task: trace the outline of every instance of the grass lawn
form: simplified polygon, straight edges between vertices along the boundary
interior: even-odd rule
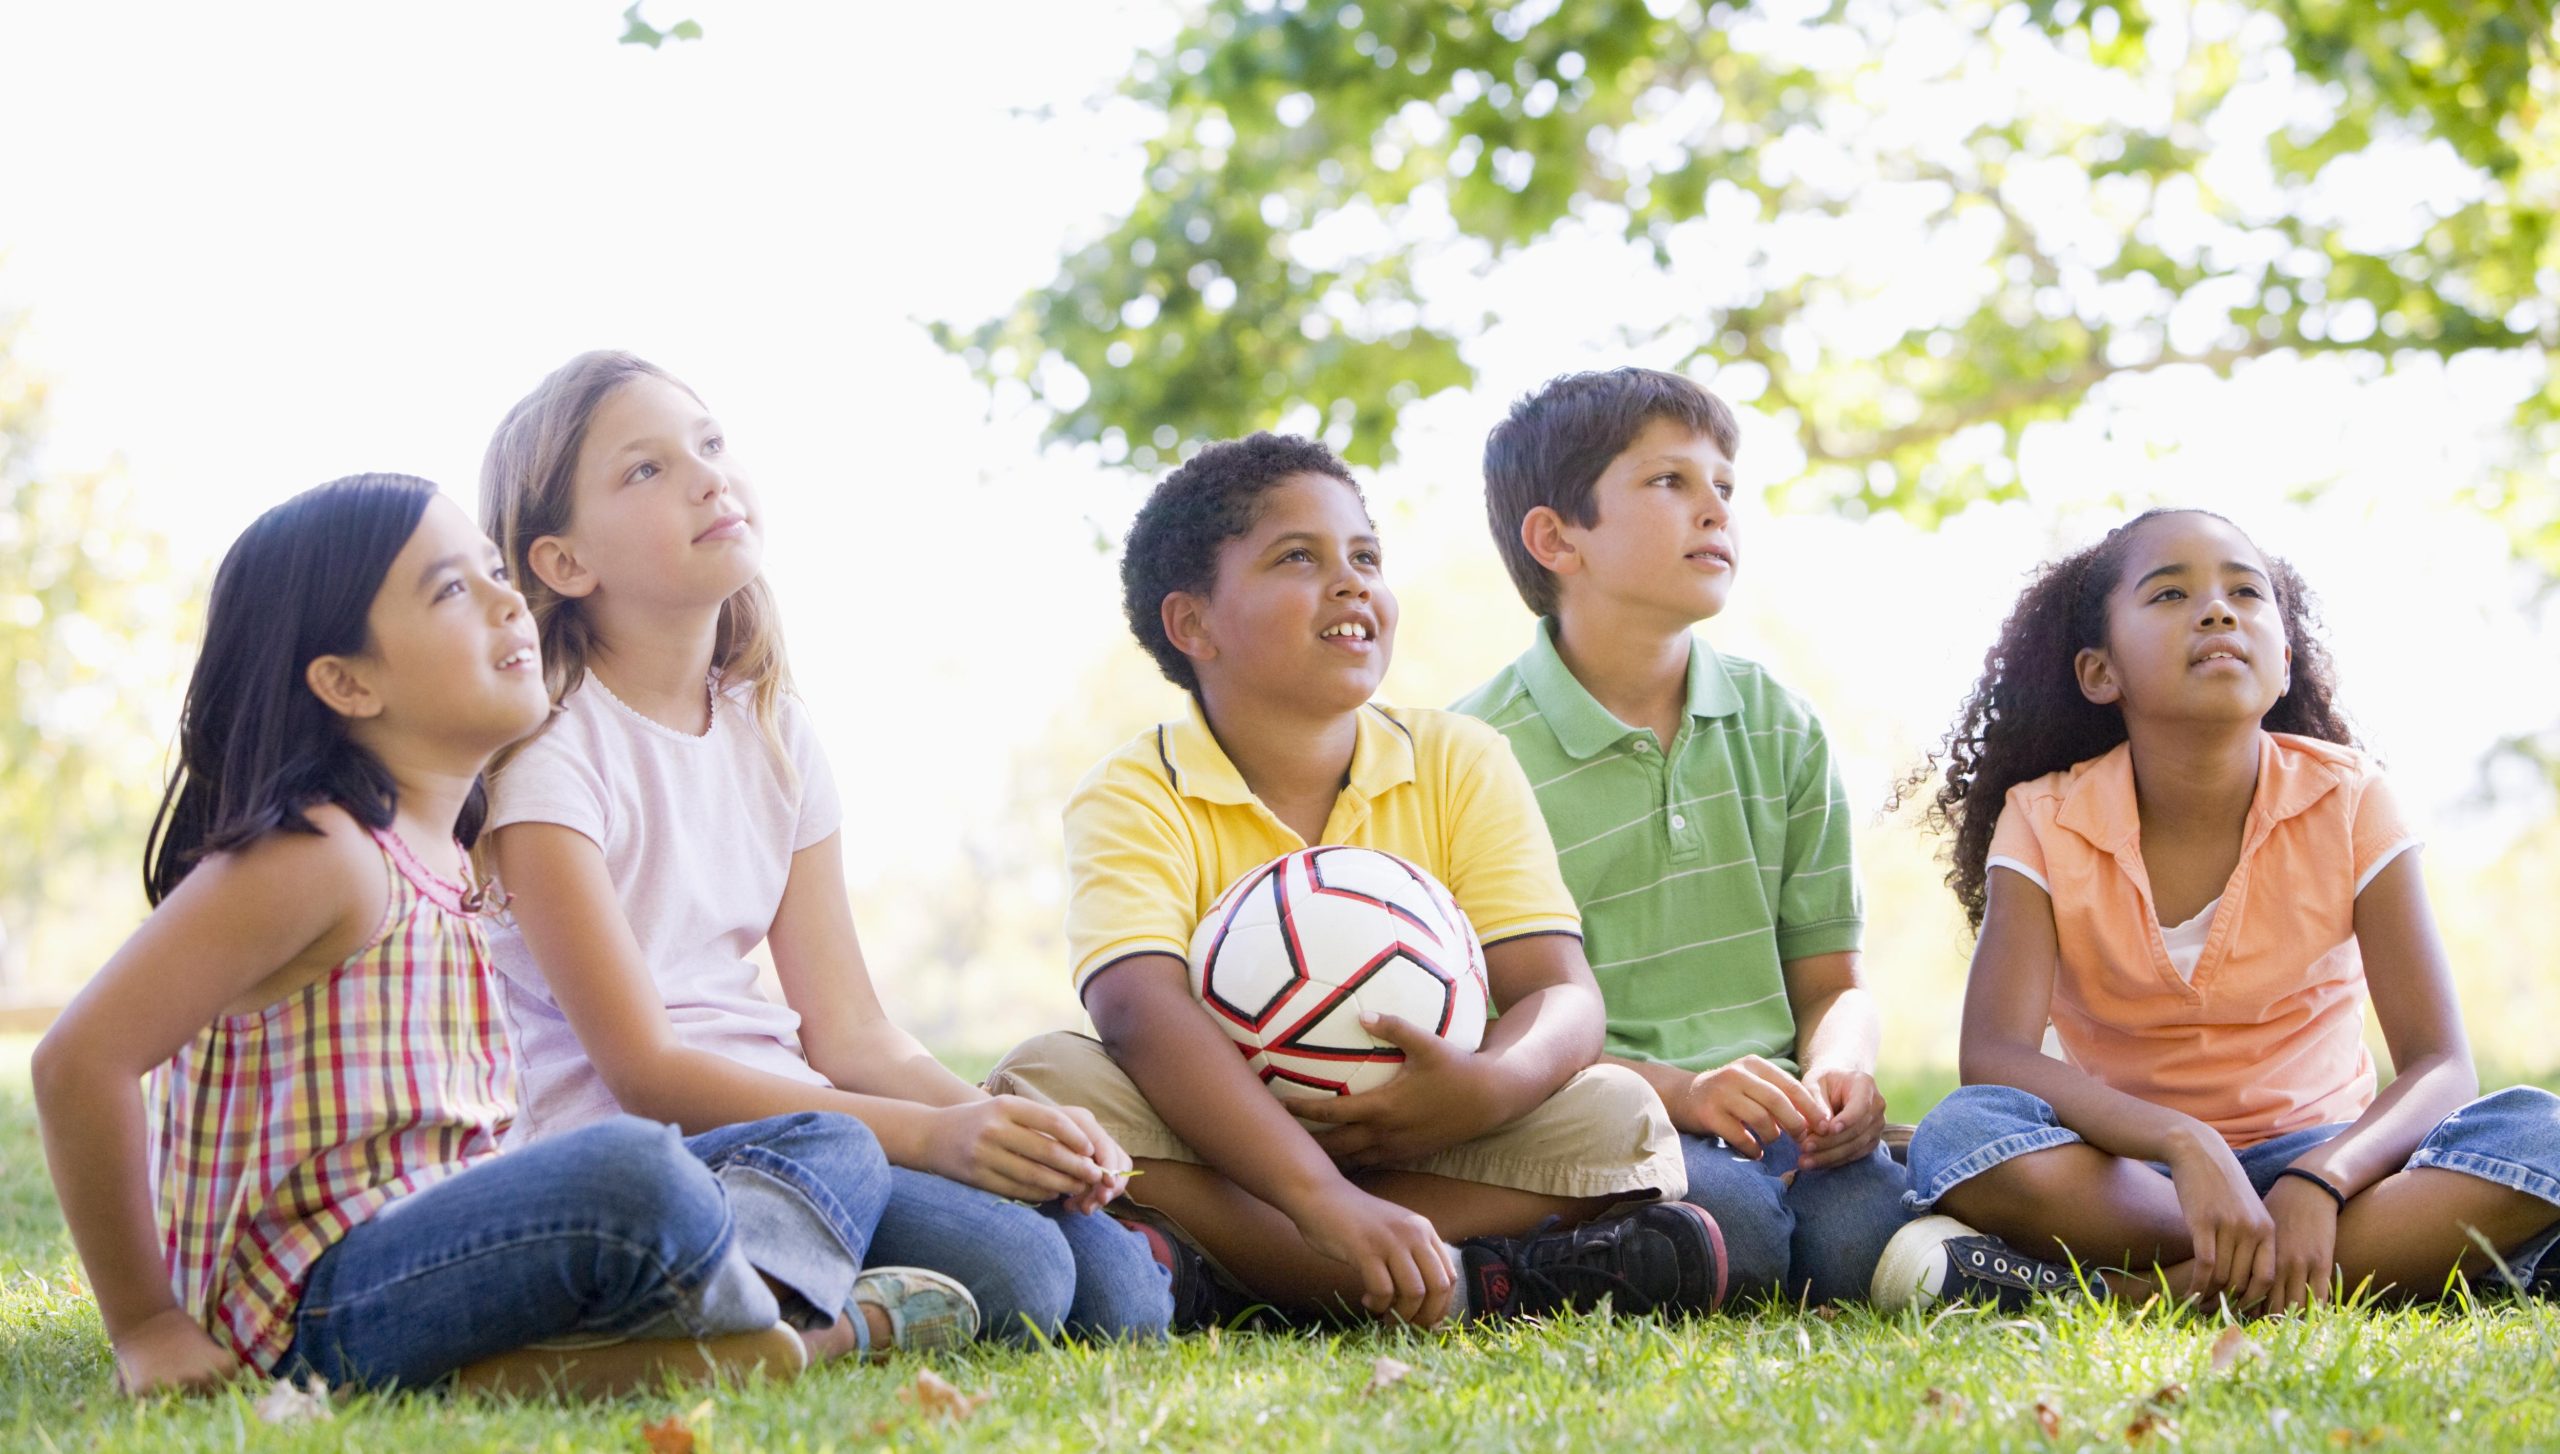
[[[693,1450],[957,1449],[1700,1448],[1727,1450],[2058,1448],[2297,1449],[2560,1448],[2560,1308],[2498,1299],[2483,1306],[2337,1312],[2249,1327],[2223,1367],[2214,1356],[2228,1325],[2206,1315],[2058,1308],[2018,1320],[1958,1310],[1927,1318],[1759,1312],[1681,1326],[1590,1319],[1442,1336],[1376,1331],[1323,1337],[1217,1336],[1139,1348],[1074,1347],[933,1360],[932,1370],[986,1402],[957,1421],[926,1414],[904,1398],[925,1363],[820,1370],[793,1384],[670,1392],[597,1407],[434,1398],[340,1399],[330,1420],[270,1425],[258,1416],[256,1388],[212,1399],[133,1404],[110,1392],[107,1347],[49,1193],[25,1080],[25,1041],[0,1042],[0,1450],[677,1449],[671,1418],[693,1435]],[[1905,1115],[1941,1087],[1916,1084],[1888,1088]],[[1412,1371],[1372,1393],[1381,1358]]]

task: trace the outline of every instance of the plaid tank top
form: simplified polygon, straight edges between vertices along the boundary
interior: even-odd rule
[[[377,830],[373,835],[387,862],[391,893],[383,924],[370,943],[320,979],[261,1011],[218,1018],[152,1075],[150,1161],[166,1259],[178,1301],[215,1337],[260,1371],[271,1371],[293,1341],[295,1310],[311,1267],[338,1239],[394,1201],[495,1154],[517,1104],[515,1064],[498,1011],[492,973],[477,917],[480,897],[424,867],[395,835]]]

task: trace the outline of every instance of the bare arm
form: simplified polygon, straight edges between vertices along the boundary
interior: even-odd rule
[[[96,1297],[128,1390],[194,1385],[241,1371],[237,1359],[210,1339],[176,1303],[162,1251],[146,1159],[146,1111],[139,1082],[222,1013],[255,1010],[310,982],[360,947],[378,922],[389,896],[381,857],[342,814],[314,814],[333,826],[327,835],[275,834],[239,852],[210,858],[194,870],[72,1001],[36,1049],[31,1068],[44,1145],[58,1200]]]
[[[801,1111],[832,1111],[855,1116],[872,1129],[891,1163],[953,1177],[1007,1195],[1035,1201],[1089,1193],[1100,1178],[1091,1141],[1060,1112],[1016,1099],[946,1107],[822,1086],[763,1072],[679,1041],[615,894],[600,847],[571,828],[522,822],[499,830],[491,839],[498,871],[514,896],[514,918],[582,1047],[617,1100],[632,1113],[697,1131]],[[839,1007],[825,1012],[836,1035],[853,1013]],[[823,970],[795,962],[794,974],[805,982]],[[795,923],[794,951],[807,949],[805,926]]]
[[[1881,1136],[1884,1106],[1871,1075],[1880,1028],[1872,1000],[1859,981],[1859,956],[1853,951],[1788,961],[1785,965],[1786,989],[1798,1032],[1800,1076],[1755,1053],[1698,1073],[1658,1062],[1610,1056],[1604,1059],[1638,1072],[1655,1091],[1676,1129],[1686,1135],[1716,1137],[1744,1156],[1755,1157],[1784,1135],[1797,1138],[1801,1168],[1816,1169],[1863,1157]]]
[[[2040,1048],[2060,956],[2050,897],[2030,880],[2004,867],[1990,871],[1984,926],[1967,983],[1959,1069],[1965,1084],[2006,1084],[2036,1095],[2090,1145],[2121,1157],[2166,1163],[2188,1228],[2192,1255],[2191,1293],[2208,1298],[2224,1292],[2246,1305],[2275,1286],[2276,1225],[2226,1141],[2203,1121],[2110,1088],[2077,1068],[2044,1056]]]
[[[1370,1168],[1406,1163],[1485,1134],[1535,1109],[1577,1072],[1594,1063],[1606,1032],[1602,1008],[1578,939],[1569,935],[1534,935],[1499,942],[1485,949],[1494,1000],[1504,1008],[1477,1051],[1459,1049],[1424,1027],[1389,1016],[1366,1016],[1363,1027],[1405,1052],[1404,1068],[1384,1086],[1307,1106],[1299,1114],[1330,1125],[1317,1139],[1325,1152],[1348,1166]]]
[[[1808,1077],[1825,1068],[1853,1071],[1872,1077],[1877,1061],[1881,1033],[1880,1016],[1873,995],[1863,986],[1860,953],[1848,951],[1790,960],[1783,966],[1789,1005],[1798,1031],[1797,1059]]]
[[[1489,986],[1500,1015],[1489,1028],[1480,1053],[1493,1066],[1492,1108],[1500,1113],[1494,1124],[1504,1124],[1541,1104],[1575,1074],[1598,1061],[1605,1039],[1605,1010],[1579,938],[1570,934],[1540,934],[1488,944],[1484,951]]]
[[[1187,988],[1186,966],[1170,955],[1146,953],[1107,967],[1088,982],[1084,998],[1103,1044],[1171,1130],[1236,1185],[1294,1218],[1307,1206],[1354,1190],[1307,1132],[1257,1078]]]
[[[1144,954],[1108,966],[1087,983],[1084,1000],[1105,1046],[1170,1129],[1229,1181],[1288,1216],[1312,1249],[1360,1271],[1366,1308],[1428,1326],[1446,1312],[1455,1274],[1433,1225],[1418,1214],[1373,1196],[1352,1183],[1252,1072],[1187,988],[1187,968],[1171,954]]]
[[[1069,1195],[1074,1210],[1097,1211],[1120,1192],[1129,1157],[1082,1107],[1054,1107],[1017,1097],[993,1097],[950,1071],[910,1034],[891,1020],[879,1000],[857,938],[843,875],[840,835],[832,835],[796,853],[768,940],[785,999],[801,1017],[800,1040],[811,1064],[840,1090],[957,1112],[935,1118],[924,1160],[903,1162],[1010,1196]]]
[[[2428,1133],[2446,1116],[2478,1096],[2478,1083],[2451,983],[2449,968],[2426,895],[2414,848],[2384,867],[2356,900],[2354,923],[2375,1013],[2392,1058],[2396,1077],[2348,1130],[2292,1163],[2318,1174],[2351,1197],[2401,1168]]]
[[[1798,1056],[1803,1084],[1827,1110],[1804,1141],[1800,1166],[1818,1170],[1866,1158],[1883,1137],[1886,1105],[1874,1077],[1881,1032],[1880,1016],[1872,994],[1863,986],[1861,956],[1854,950],[1788,960],[1783,967],[1792,1016],[1798,1029]]]
[[[583,835],[560,825],[523,822],[500,829],[492,838],[493,861],[512,896],[515,921],[587,1056],[624,1109],[695,1132],[797,1111],[828,1110],[856,1114],[873,1128],[894,1161],[910,1164],[923,1134],[922,1107],[816,1087],[751,1069],[714,1053],[690,1049],[678,1041],[613,887],[600,847]]]
[[[789,880],[767,939],[786,1000],[801,1017],[800,1038],[811,1065],[840,1088],[944,1107],[985,1099],[985,1093],[946,1068],[911,1035],[888,1017],[873,986],[855,930],[843,873],[840,835],[832,835],[794,855]]]
[[[2081,1070],[2041,1053],[2060,956],[2050,899],[2043,889],[2007,868],[1995,867],[1988,876],[1986,913],[1966,986],[1958,1065],[1962,1083],[2008,1085],[2035,1095],[2053,1107],[2061,1121],[2098,1149],[2135,1160],[2174,1161],[2206,1147],[2228,1151],[2218,1134],[2196,1119],[2112,1089]]]

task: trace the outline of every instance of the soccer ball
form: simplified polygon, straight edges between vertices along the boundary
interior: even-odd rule
[[[1199,924],[1189,945],[1193,991],[1267,1086],[1282,1099],[1338,1097],[1382,1085],[1400,1071],[1405,1052],[1361,1028],[1363,1013],[1388,1013],[1435,1032],[1461,1049],[1474,1050],[1481,1042],[1490,1004],[1481,949],[1471,925],[1444,887],[1417,866],[1378,850],[1321,845],[1282,856],[1245,874],[1225,890]]]

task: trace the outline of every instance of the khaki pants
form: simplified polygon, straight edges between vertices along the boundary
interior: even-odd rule
[[[1493,1132],[1394,1169],[1566,1198],[1678,1199],[1687,1191],[1687,1173],[1679,1139],[1655,1093],[1636,1073],[1619,1066],[1595,1065],[1578,1073],[1540,1106]],[[986,1082],[989,1091],[1086,1108],[1132,1157],[1204,1164],[1206,1159],[1175,1135],[1099,1042],[1081,1034],[1054,1031],[1026,1041],[1005,1057]],[[1131,1187],[1131,1198],[1143,1201],[1144,1181]]]

